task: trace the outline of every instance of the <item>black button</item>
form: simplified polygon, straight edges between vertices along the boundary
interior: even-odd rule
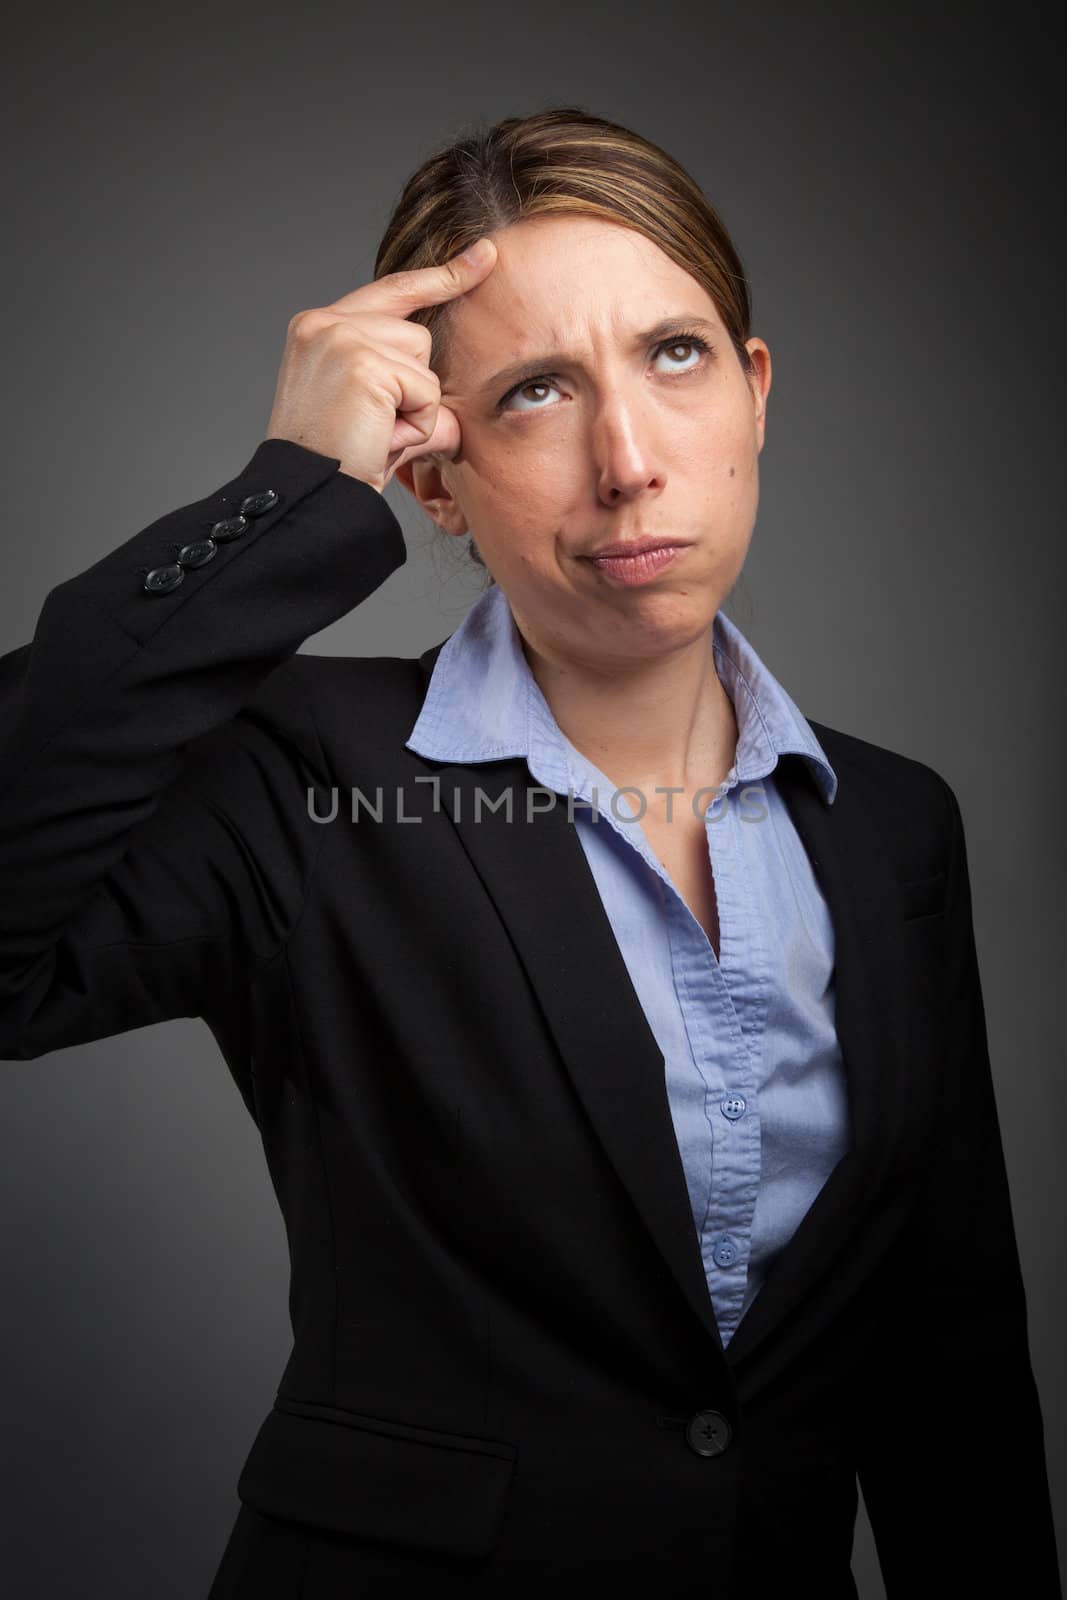
[[[211,529],[209,537],[216,542],[226,542],[242,535],[250,525],[248,519],[242,514],[216,522]]]
[[[179,564],[174,564],[150,570],[145,578],[143,586],[144,590],[153,594],[167,593],[174,589],[184,580],[184,570]]]
[[[186,569],[201,567],[214,558],[217,553],[217,545],[213,539],[207,538],[183,546],[178,553],[177,560]]]
[[[718,1411],[708,1410],[696,1413],[689,1421],[686,1428],[686,1440],[695,1453],[704,1457],[716,1456],[725,1451],[733,1433],[726,1418]]]
[[[273,508],[278,502],[279,496],[273,489],[246,496],[240,503],[239,512],[245,516],[258,516]]]

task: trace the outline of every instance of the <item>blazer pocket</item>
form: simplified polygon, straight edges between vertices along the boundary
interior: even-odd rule
[[[518,1447],[509,1442],[400,1424],[330,1406],[278,1397],[255,1439],[236,1486],[240,1501],[255,1511],[325,1529],[426,1550],[473,1556],[488,1554],[497,1539],[515,1471]]]
[[[902,916],[903,921],[911,921],[943,913],[946,884],[946,874],[942,871],[931,875],[898,884],[903,907]]]

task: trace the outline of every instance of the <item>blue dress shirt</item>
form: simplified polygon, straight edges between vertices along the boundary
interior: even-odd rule
[[[809,724],[730,619],[718,611],[712,627],[715,667],[734,708],[739,734],[734,765],[723,783],[708,790],[705,823],[718,907],[719,957],[648,843],[640,822],[643,800],[636,790],[620,790],[563,735],[530,669],[505,594],[495,583],[482,594],[441,650],[407,747],[432,760],[463,763],[521,756],[536,783],[569,800],[575,825],[635,991],[664,1057],[666,1088],[707,1282],[724,1347],[729,1341],[767,1274],[847,1147],[846,1086],[834,1018],[834,933],[823,895],[772,775],[780,754],[796,751],[806,756],[829,804],[838,781]]]

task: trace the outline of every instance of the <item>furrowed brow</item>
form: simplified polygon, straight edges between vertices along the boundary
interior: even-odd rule
[[[478,387],[480,393],[502,393],[520,383],[565,366],[580,366],[582,361],[567,352],[552,351],[503,368]],[[708,319],[700,316],[680,314],[663,319],[653,326],[633,335],[632,348],[640,348],[686,330],[707,334],[713,339],[719,337],[720,329]]]

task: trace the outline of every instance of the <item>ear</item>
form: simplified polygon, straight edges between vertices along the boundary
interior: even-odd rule
[[[761,338],[751,338],[744,343],[752,364],[752,372],[747,375],[753,399],[758,449],[762,451],[765,433],[767,399],[772,383],[772,364],[769,348]]]
[[[445,482],[443,461],[435,455],[423,455],[401,463],[394,469],[394,477],[401,482],[423,510],[447,533],[460,537],[468,531],[467,520],[459,504]]]

